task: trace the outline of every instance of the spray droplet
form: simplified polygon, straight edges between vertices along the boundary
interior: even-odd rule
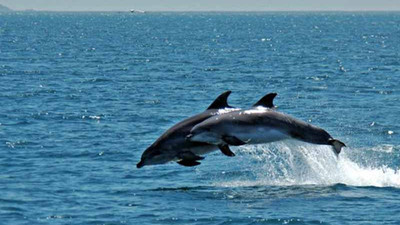
[[[390,135],[394,134],[394,132],[390,130],[388,132],[389,136]]]

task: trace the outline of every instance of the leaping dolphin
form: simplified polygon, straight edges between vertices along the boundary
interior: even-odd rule
[[[219,95],[210,106],[205,111],[201,113],[186,119],[180,122],[169,129],[163,134],[149,147],[142,153],[141,161],[137,164],[137,168],[140,168],[146,165],[150,165],[163,164],[172,161],[177,161],[178,164],[185,166],[195,166],[201,163],[197,161],[205,158],[200,156],[209,153],[218,149],[219,148],[224,155],[231,156],[236,155],[230,150],[228,146],[218,146],[203,142],[190,141],[186,140],[186,136],[189,135],[191,129],[197,124],[213,116],[234,111],[241,110],[238,108],[234,108],[228,105],[227,99],[231,92],[230,90]],[[264,105],[267,107],[272,105],[272,101],[275,95],[268,94],[258,101],[259,103]]]
[[[177,161],[180,165],[187,166],[195,166],[201,164],[197,160],[205,159],[199,155],[206,154],[219,148],[212,144],[197,142],[191,142],[184,139],[189,134],[191,129],[197,124],[205,120],[214,115],[234,110],[239,110],[228,105],[227,99],[231,92],[232,91],[226,91],[217,97],[211,105],[203,112],[186,119],[180,122],[169,129],[163,134],[149,147],[142,154],[141,160],[137,165],[137,169],[147,165],[163,164],[172,161]]]
[[[250,110],[241,110],[214,116],[194,126],[187,138],[189,141],[205,142],[211,144],[218,145],[221,149],[226,148],[230,145],[237,146],[247,144],[254,144],[267,143],[291,138],[310,143],[333,146],[334,152],[337,156],[340,152],[342,147],[347,146],[342,142],[332,138],[330,134],[324,130],[320,128],[282,113],[263,106],[262,104],[256,103]]]

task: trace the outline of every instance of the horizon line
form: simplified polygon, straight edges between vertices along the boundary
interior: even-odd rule
[[[382,10],[362,9],[352,9],[348,10],[338,9],[305,9],[283,10],[272,10],[274,9],[268,10],[147,10],[139,9],[146,13],[164,13],[162,12],[169,13],[196,13],[200,12],[208,13],[206,12],[215,13],[245,13],[250,13],[255,12],[253,13],[268,12],[351,12],[355,13],[360,12],[400,12],[400,9],[386,9]],[[32,9],[14,10],[9,7],[10,11],[5,12],[72,12],[97,12],[101,13],[108,12],[119,12],[137,14],[142,14],[139,12],[131,12],[131,9],[127,10],[52,10],[36,9]],[[139,10],[138,8],[134,10]]]

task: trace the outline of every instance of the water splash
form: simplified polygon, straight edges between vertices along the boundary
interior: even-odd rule
[[[365,148],[361,149],[355,149],[347,148],[341,153],[339,157],[335,156],[330,146],[312,145],[293,141],[263,145],[242,147],[238,149],[243,157],[243,165],[251,165],[254,177],[244,176],[231,177],[231,180],[220,182],[217,185],[228,187],[247,186],[276,185],[332,185],[340,183],[352,186],[400,187],[400,169],[392,168],[381,158],[375,160],[382,160],[372,165],[367,162],[361,163],[357,158],[359,154],[370,154],[381,147],[374,147],[365,152]],[[375,159],[372,154],[367,157],[360,155],[360,159],[369,158],[370,161]],[[248,163],[249,155],[253,163]],[[383,147],[387,150],[387,145]],[[391,159],[389,155],[386,159]]]

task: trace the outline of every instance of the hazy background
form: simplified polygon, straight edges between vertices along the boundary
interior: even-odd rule
[[[0,0],[0,3],[14,10],[24,10],[29,9],[40,10],[63,11],[125,11],[131,9],[135,9],[151,11],[282,11],[305,10],[330,10],[351,11],[378,10],[376,11],[387,10],[400,10],[400,0],[306,0],[299,1],[293,0],[199,0],[195,1],[185,0]]]

